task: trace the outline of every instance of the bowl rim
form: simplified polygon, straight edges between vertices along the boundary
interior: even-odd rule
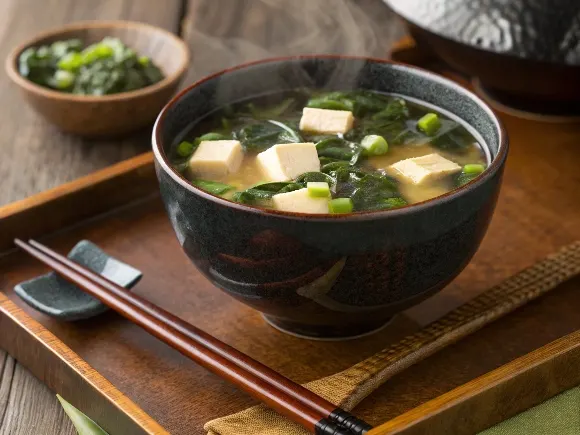
[[[219,71],[202,78],[175,95],[160,112],[154,124],[152,135],[152,147],[155,161],[175,182],[194,194],[221,206],[258,215],[282,219],[336,222],[345,222],[355,220],[377,220],[391,216],[399,216],[409,214],[434,207],[441,203],[449,202],[480,186],[496,174],[503,166],[507,157],[509,146],[509,141],[507,133],[503,124],[487,103],[465,87],[449,79],[425,69],[390,60],[370,57],[329,54],[320,55],[301,55],[295,56],[273,57],[245,63]],[[494,122],[498,133],[499,143],[497,154],[482,174],[466,184],[437,197],[416,203],[392,209],[373,211],[363,211],[340,214],[317,214],[282,211],[254,206],[235,202],[207,192],[193,185],[172,167],[162,145],[161,131],[169,109],[191,90],[200,85],[230,72],[261,64],[302,60],[303,59],[327,59],[363,61],[390,65],[405,70],[411,70],[417,72],[427,79],[437,81],[449,87],[455,91],[464,94],[476,102],[490,117]]]
[[[163,28],[145,23],[123,20],[84,20],[47,30],[39,33],[16,46],[8,55],[5,62],[5,69],[7,74],[12,81],[25,90],[47,98],[73,102],[102,103],[112,102],[137,98],[153,94],[162,89],[171,86],[182,77],[187,70],[190,63],[191,54],[186,43],[175,34]],[[22,76],[17,69],[18,58],[25,49],[38,45],[45,39],[58,36],[69,31],[89,29],[111,29],[114,28],[142,28],[167,35],[181,51],[181,63],[175,72],[165,76],[163,80],[143,88],[114,94],[98,96],[92,95],[81,95],[66,93],[39,85]]]

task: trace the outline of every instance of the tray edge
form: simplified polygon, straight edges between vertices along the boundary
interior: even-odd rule
[[[473,434],[506,420],[566,390],[580,385],[580,371],[573,368],[580,366],[580,330],[552,342],[435,398],[403,414],[392,419],[371,431],[368,435],[422,435],[433,433]],[[502,411],[488,416],[481,403],[492,403]],[[513,388],[518,389],[515,395],[519,400],[508,401],[509,397],[513,397]],[[475,407],[480,411],[475,418],[469,411]]]
[[[71,225],[144,197],[158,191],[152,152],[147,152],[72,181],[12,203],[0,207],[0,254],[13,249],[13,237],[28,238],[44,236]],[[90,201],[85,200],[90,196]],[[42,220],[37,219],[42,215]]]
[[[0,346],[21,363],[53,391],[57,392],[105,428],[123,429],[124,434],[168,435],[169,433],[151,417],[67,346],[57,337],[15,305],[4,293],[0,292],[0,330],[5,331],[0,337]],[[38,346],[30,346],[35,342]]]

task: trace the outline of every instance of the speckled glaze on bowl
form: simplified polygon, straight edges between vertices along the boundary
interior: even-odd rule
[[[232,296],[262,312],[270,323],[283,330],[306,337],[331,338],[358,336],[380,328],[396,313],[417,303],[441,289],[463,269],[477,249],[486,231],[496,203],[508,147],[506,134],[491,110],[478,98],[453,82],[426,71],[380,60],[331,56],[308,56],[260,61],[221,72],[201,80],[174,98],[158,117],[153,134],[153,148],[161,192],[169,216],[181,245],[193,262],[209,280]],[[311,215],[268,210],[234,203],[194,188],[170,166],[166,153],[169,146],[192,121],[225,104],[261,94],[292,89],[301,86],[331,89],[363,88],[403,94],[438,106],[462,118],[476,130],[487,145],[492,162],[483,175],[459,189],[432,200],[388,211],[355,213],[348,215]]]

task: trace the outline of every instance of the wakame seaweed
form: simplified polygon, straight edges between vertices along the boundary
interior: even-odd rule
[[[290,126],[282,122],[271,120],[266,120],[249,124],[243,126],[232,135],[240,141],[246,150],[262,151],[268,148],[274,144],[285,143],[297,143],[303,141],[295,125]]]
[[[393,163],[392,156],[401,155],[400,160],[434,153],[448,159],[457,156],[463,156],[463,169],[438,181],[443,193],[458,187],[474,179],[485,169],[484,158],[475,139],[461,123],[400,96],[384,94],[368,90],[340,91],[317,91],[299,89],[238,102],[221,108],[194,126],[189,135],[172,149],[174,165],[195,185],[211,193],[242,203],[256,206],[273,207],[273,196],[298,190],[321,188],[323,200],[325,192],[329,192],[328,200],[340,200],[344,210],[361,211],[374,211],[392,209],[423,200],[423,196],[409,197],[409,192],[420,187],[406,185],[388,167]],[[320,165],[319,170],[300,173],[287,181],[267,182],[268,176],[262,181],[262,174],[256,162],[258,154],[277,144],[291,144],[295,143],[314,144]],[[188,173],[187,161],[195,152],[202,141],[235,140],[240,142],[245,156],[240,173],[229,178],[218,178],[212,181]],[[300,121],[304,107],[353,113],[355,124],[342,135],[300,130]],[[429,129],[419,122],[422,118],[430,120]],[[307,183],[327,183],[328,189],[313,185]]]
[[[105,37],[102,41],[83,47],[83,42],[79,39],[56,41],[49,45],[26,48],[19,57],[19,74],[37,84],[63,92],[84,95],[107,95],[140,89],[151,85],[163,80],[164,75],[159,67],[155,65],[149,57],[140,55],[117,38]]]

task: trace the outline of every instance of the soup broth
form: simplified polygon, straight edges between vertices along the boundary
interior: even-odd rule
[[[390,209],[431,199],[446,193],[476,178],[487,167],[486,155],[474,135],[458,120],[404,97],[368,91],[326,92],[298,90],[246,100],[221,109],[194,123],[171,148],[169,157],[176,169],[197,187],[230,200],[262,207],[306,213],[341,213]]]

